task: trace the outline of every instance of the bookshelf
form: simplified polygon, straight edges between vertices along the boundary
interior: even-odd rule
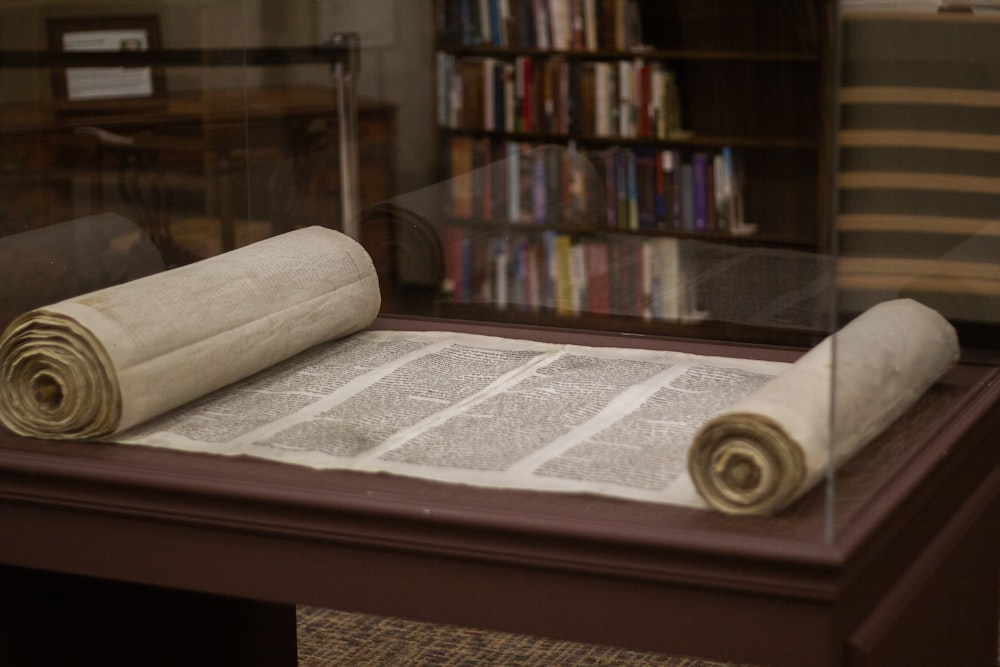
[[[444,188],[440,230],[445,260],[445,290],[455,303],[561,317],[604,315],[683,325],[719,314],[701,311],[702,297],[687,276],[698,269],[696,256],[706,243],[814,254],[828,250],[830,232],[831,80],[835,5],[831,0],[772,2],[705,0],[435,0],[437,123],[441,137]]]

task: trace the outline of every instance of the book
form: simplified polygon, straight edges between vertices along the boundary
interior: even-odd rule
[[[539,195],[536,191],[543,168],[538,163],[538,156],[532,144],[523,142],[517,142],[518,158],[518,174],[517,187],[519,191],[518,198],[519,204],[518,217],[513,220],[523,223],[534,223],[538,221],[537,215],[543,210],[541,198],[544,194]]]
[[[661,63],[656,63],[652,68],[650,76],[650,112],[651,132],[657,139],[668,139],[681,131],[680,96],[674,72]]]
[[[577,122],[576,133],[586,136],[599,136],[597,113],[598,109],[597,92],[597,79],[596,64],[592,62],[583,62],[575,70],[577,81],[578,98],[575,107],[576,111],[575,116]]]
[[[690,309],[686,301],[687,286],[683,272],[679,239],[670,237],[658,237],[647,241],[650,248],[651,274],[651,316],[653,319],[680,322]]]
[[[436,87],[437,105],[437,122],[440,127],[454,127],[458,124],[454,112],[455,107],[454,98],[454,56],[440,50],[435,56],[437,89]]]
[[[468,235],[456,227],[446,227],[442,232],[441,237],[443,264],[443,277],[441,289],[443,293],[449,295],[457,302],[464,302],[468,301],[469,272],[467,263],[468,251]]]
[[[582,12],[584,27],[583,26],[584,38],[584,49],[588,51],[594,51],[598,49],[598,28],[597,24],[598,18],[598,13],[597,4],[599,0],[582,0],[583,7]]]
[[[635,107],[633,99],[634,91],[634,64],[627,60],[617,60],[616,65],[617,79],[616,83],[617,95],[617,116],[618,122],[616,134],[621,137],[635,137],[634,127],[635,115]]]
[[[691,176],[691,193],[690,193],[693,223],[692,227],[694,231],[705,232],[709,230],[708,219],[708,199],[709,195],[707,174],[708,166],[707,154],[703,152],[697,152],[693,155],[690,168]]]
[[[663,180],[658,151],[651,149],[636,149],[635,154],[635,165],[637,200],[637,227],[641,230],[654,230],[658,228],[658,222],[662,215],[660,210],[663,206]]]
[[[524,161],[529,161],[532,169],[530,187],[532,208],[528,221],[538,224],[546,223],[549,203],[547,183],[548,175],[545,152],[532,150],[529,154],[524,156]]]
[[[506,309],[510,302],[510,285],[509,281],[510,261],[510,251],[508,239],[503,237],[496,237],[492,239],[493,261],[493,288],[492,303],[499,309]]]
[[[572,238],[566,234],[557,234],[552,237],[550,260],[552,264],[552,274],[555,287],[554,310],[559,314],[575,314],[573,307],[574,300],[573,295],[574,287],[572,263]]]
[[[677,150],[666,149],[660,152],[660,162],[657,176],[658,180],[658,200],[657,211],[660,230],[680,230],[680,204],[678,193],[680,155]]]
[[[610,298],[611,293],[610,282],[608,245],[605,241],[591,240],[584,244],[587,290],[586,310],[591,313],[600,314],[610,314],[611,303]]]
[[[606,62],[591,63],[594,71],[594,113],[595,122],[594,137],[608,137],[613,136],[614,121],[613,104],[616,94],[613,86],[611,65]]]
[[[625,228],[633,231],[639,229],[638,195],[638,179],[636,171],[636,155],[633,150],[623,151],[626,171],[625,177],[626,197],[627,203]]]
[[[550,24],[551,40],[551,49],[565,51],[571,48],[573,41],[573,25],[569,0],[541,0],[549,5],[548,15]]]
[[[534,3],[534,34],[535,38],[534,47],[543,50],[547,50],[553,47],[551,39],[551,19],[549,3],[545,0],[536,0]]]
[[[453,217],[469,219],[474,215],[476,203],[474,181],[472,173],[475,167],[476,139],[470,136],[458,135],[450,138],[448,155],[449,161],[448,166],[450,177],[448,181],[448,201],[450,205],[450,213]]]
[[[468,130],[480,130],[486,127],[487,111],[491,109],[487,101],[487,96],[492,90],[491,59],[479,57],[463,57],[456,60],[457,75],[461,93],[460,98],[458,120],[458,128]]]
[[[679,177],[679,202],[680,222],[679,229],[688,232],[695,231],[695,197],[694,168],[691,163],[682,163],[678,169]]]
[[[518,56],[515,60],[515,88],[519,111],[517,127],[519,132],[529,133],[535,130],[535,119],[533,93],[535,76],[533,70],[532,58],[525,56]]]

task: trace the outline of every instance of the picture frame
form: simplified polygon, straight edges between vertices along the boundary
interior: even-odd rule
[[[53,93],[57,109],[61,111],[85,111],[120,110],[137,107],[164,106],[167,99],[165,76],[162,66],[151,65],[125,66],[90,66],[72,67],[59,65],[52,68]],[[48,47],[56,55],[87,52],[91,54],[130,51],[154,51],[162,48],[159,16],[143,15],[65,17],[47,19]]]

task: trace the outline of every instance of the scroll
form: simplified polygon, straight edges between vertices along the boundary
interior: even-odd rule
[[[9,325],[0,344],[0,421],[16,434],[58,439],[102,437],[125,429],[295,355],[322,342],[361,330],[373,322],[380,305],[376,270],[361,244],[338,232],[317,226],[285,234],[209,259],[66,300],[22,314]]]
[[[699,430],[688,453],[688,471],[697,489],[710,506],[732,514],[775,514],[815,485],[826,473],[828,466],[838,466],[891,424],[958,360],[960,351],[956,332],[947,320],[933,310],[913,300],[901,299],[878,304],[814,348],[775,379],[706,422]]]

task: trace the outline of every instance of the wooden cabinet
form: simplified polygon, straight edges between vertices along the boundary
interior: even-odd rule
[[[832,81],[836,3],[826,0],[775,2],[733,0],[437,0],[437,120],[442,135],[444,178],[452,181],[441,193],[446,286],[456,302],[559,315],[613,315],[667,323],[701,317],[683,282],[684,240],[815,253],[829,250],[831,233]],[[591,304],[595,290],[606,305],[605,292],[626,294],[620,307]],[[576,286],[561,297],[560,274]],[[653,283],[674,283],[675,290],[652,287]]]

